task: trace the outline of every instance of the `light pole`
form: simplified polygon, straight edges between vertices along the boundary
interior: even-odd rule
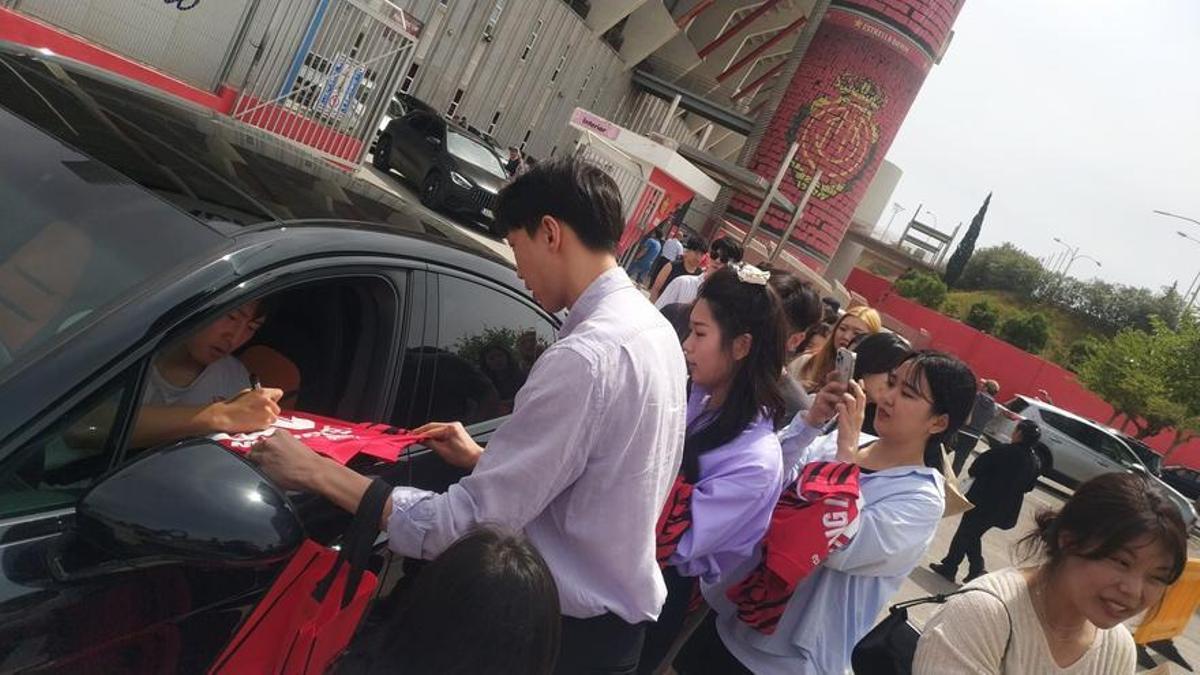
[[[1176,214],[1160,210],[1154,210],[1153,213],[1160,215],[1174,218],[1187,221],[1200,226],[1200,220],[1189,217]]]
[[[907,209],[897,202],[892,203],[893,212],[879,238],[882,241],[886,242],[886,236],[895,219],[898,215]]]
[[[1200,272],[1198,272],[1189,286],[1187,291],[1183,297],[1187,302],[1184,312],[1190,311],[1200,292]],[[1177,231],[1177,234],[1181,237],[1200,244],[1200,240],[1182,231]]]
[[[1052,274],[1057,274],[1057,270],[1064,261],[1071,251],[1071,246],[1067,244],[1057,237],[1054,237],[1053,242],[1065,247],[1066,250],[1061,254],[1052,254],[1051,263],[1046,269]]]
[[[1080,247],[1076,246],[1073,247],[1055,236],[1054,241],[1067,247],[1069,255],[1060,274],[1060,283],[1065,280],[1067,274],[1070,268],[1077,259],[1084,259],[1092,261],[1098,268],[1103,266],[1099,260],[1088,255],[1080,253]]]

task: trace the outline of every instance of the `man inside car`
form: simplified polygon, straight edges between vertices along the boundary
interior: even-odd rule
[[[193,436],[260,431],[274,423],[280,411],[278,404],[283,392],[278,389],[257,387],[251,381],[251,374],[233,354],[248,342],[264,324],[268,308],[268,301],[253,300],[232,310],[185,339],[168,346],[155,358],[148,371],[141,407],[132,435],[132,446],[142,448]]]

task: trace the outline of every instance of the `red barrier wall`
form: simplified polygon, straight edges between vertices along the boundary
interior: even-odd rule
[[[1000,400],[1017,394],[1035,396],[1039,390],[1046,390],[1055,405],[1106,425],[1114,411],[1105,401],[1079,383],[1073,374],[1057,365],[974,329],[956,320],[895,294],[888,281],[856,267],[846,281],[847,288],[864,296],[871,305],[885,315],[885,325],[907,337],[917,346],[934,348],[954,354],[969,364],[979,377],[994,379],[1001,385]],[[1200,468],[1200,439],[1181,446],[1172,456],[1171,462]],[[1161,453],[1170,448],[1173,432],[1167,432],[1146,440],[1147,444]],[[1129,424],[1124,430],[1130,434],[1135,430]]]

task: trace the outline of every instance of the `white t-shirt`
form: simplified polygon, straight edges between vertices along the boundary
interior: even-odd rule
[[[671,304],[682,303],[690,304],[695,301],[700,287],[704,280],[706,275],[683,275],[674,279],[666,288],[655,303],[655,307],[659,309]]]
[[[1016,675],[1033,674],[1110,675],[1135,673],[1136,649],[1130,632],[1122,625],[1106,630],[1098,630],[1094,642],[1080,659],[1066,668],[1059,667],[1053,660],[1044,631],[1034,609],[1027,582],[1020,570],[1010,568],[983,576],[967,585],[991,590],[1004,601],[1004,608],[994,596],[981,592],[969,592],[954,596],[926,624],[917,648],[913,669],[916,675],[946,675],[963,673]],[[1005,607],[1011,615],[1013,635],[1007,658],[1003,653],[1009,633],[1009,621]]]
[[[178,387],[167,382],[159,372],[156,365],[151,364],[142,401],[143,405],[185,406],[204,406],[219,400],[231,399],[250,386],[249,372],[239,360],[232,356],[225,356],[207,366],[191,384],[184,387]]]
[[[679,239],[672,237],[665,242],[659,255],[672,263],[683,253],[683,246]]]

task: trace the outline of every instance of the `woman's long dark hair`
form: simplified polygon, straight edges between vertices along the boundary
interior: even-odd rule
[[[913,352],[907,340],[893,332],[880,332],[864,336],[854,348],[856,356],[853,378],[859,380],[870,375],[876,375],[889,373],[905,361]],[[868,401],[864,413],[863,432],[876,436],[874,421],[877,409],[877,403]]]
[[[523,536],[483,527],[461,538],[420,571],[409,594],[385,627],[371,662],[370,673],[403,673],[407,675],[552,675],[558,656],[561,626],[561,610],[555,582],[542,556]]]
[[[956,357],[949,354],[932,350],[922,350],[913,353],[905,362],[911,361],[913,365],[909,375],[909,384],[917,390],[928,394],[934,416],[944,414],[948,416],[948,426],[943,432],[931,435],[927,441],[924,456],[924,465],[944,472],[945,465],[944,460],[943,443],[954,435],[968,417],[974,402],[977,378],[969,366]],[[929,385],[927,390],[920,386],[922,374]]]
[[[1037,528],[1021,540],[1019,546],[1028,558],[1038,554],[1044,555],[1048,566],[1053,570],[1071,555],[1094,560],[1101,560],[1130,545],[1138,545],[1148,538],[1162,545],[1172,558],[1169,583],[1173,583],[1182,573],[1188,557],[1188,533],[1178,509],[1151,479],[1139,474],[1114,472],[1100,475],[1083,483],[1059,511],[1041,511],[1036,518]]]
[[[738,364],[726,400],[717,414],[705,420],[696,429],[689,429],[685,442],[682,472],[691,483],[699,479],[699,456],[731,441],[763,413],[776,422],[782,415],[785,407],[780,384],[784,355],[786,330],[780,301],[774,290],[768,285],[740,281],[734,266],[729,266],[713,274],[700,288],[697,300],[706,302],[717,324],[723,346],[728,350],[737,336],[747,333],[751,338],[750,354]]]

